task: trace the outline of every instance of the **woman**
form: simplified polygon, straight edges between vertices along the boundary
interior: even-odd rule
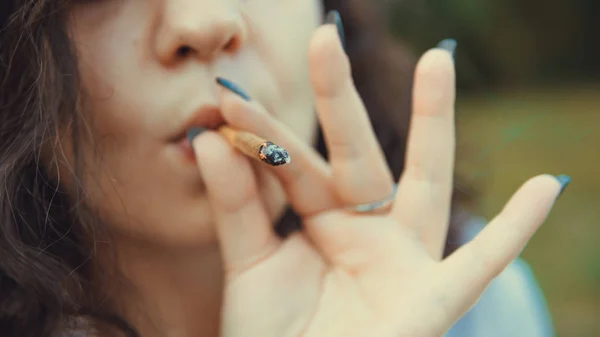
[[[454,325],[498,274],[524,275],[521,268],[508,267],[545,218],[569,177],[542,175],[525,182],[501,213],[474,240],[451,253],[460,235],[446,237],[451,207],[454,140],[453,121],[454,77],[452,55],[455,45],[450,39],[424,54],[416,68],[409,139],[405,143],[408,126],[408,103],[409,61],[399,62],[402,54],[382,33],[371,1],[179,0],[30,1],[8,0],[0,41],[2,79],[0,95],[0,231],[0,329],[6,336],[183,336],[441,336],[449,330],[462,336],[481,335],[481,325],[488,335],[511,320],[494,323],[485,315],[470,323],[468,316]],[[290,165],[272,168],[239,154],[213,129],[222,123],[266,137],[287,149],[293,159]],[[322,25],[323,13],[339,8],[346,24],[346,42],[339,38],[335,24]],[[386,161],[367,117],[367,109],[390,165]],[[454,209],[453,223],[472,224]],[[311,149],[312,144],[328,155],[327,163]],[[334,11],[327,22],[340,24]],[[516,290],[532,285],[520,280]],[[316,133],[318,119],[324,137]],[[353,66],[353,84],[347,54]],[[531,316],[527,324],[540,325]],[[396,192],[394,183],[403,170]]]

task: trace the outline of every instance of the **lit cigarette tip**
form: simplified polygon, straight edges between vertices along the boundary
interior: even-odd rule
[[[287,151],[283,148],[271,142],[266,142],[259,148],[259,156],[262,161],[272,166],[278,166],[286,164],[291,162],[291,159]]]

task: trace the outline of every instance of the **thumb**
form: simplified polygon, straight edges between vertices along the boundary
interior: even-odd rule
[[[200,173],[206,187],[208,198],[212,211],[221,250],[225,271],[228,276],[238,274],[258,263],[273,252],[279,245],[280,241],[273,231],[271,223],[260,197],[254,173],[248,159],[233,149],[224,138],[212,131],[206,131],[199,134],[197,131],[190,134]]]

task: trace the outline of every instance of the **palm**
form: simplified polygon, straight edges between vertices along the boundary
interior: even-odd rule
[[[207,152],[197,152],[217,221],[217,228],[228,275],[223,312],[223,337],[249,336],[329,337],[342,336],[441,336],[472,305],[492,279],[515,258],[548,214],[561,186],[552,176],[539,176],[528,181],[513,197],[498,217],[475,239],[444,260],[441,255],[446,239],[451,197],[454,156],[454,72],[450,55],[438,49],[429,52],[421,59],[415,75],[413,115],[404,171],[391,209],[377,215],[351,212],[346,206],[367,203],[391,194],[393,182],[368,120],[368,116],[352,84],[348,62],[331,27],[323,27],[316,33],[311,46],[311,76],[316,95],[316,105],[330,153],[330,163],[325,163],[255,102],[246,102],[231,94],[222,95],[222,109],[225,119],[233,126],[266,136],[287,148],[294,161],[289,168],[274,171],[286,190],[291,205],[303,218],[304,230],[283,241],[275,237],[256,184],[254,175],[247,160],[236,154],[216,135],[204,132],[204,145],[212,141],[215,156],[210,157]],[[235,186],[235,194],[222,186]]]
[[[309,227],[327,228],[328,235],[345,237],[338,245],[329,245],[325,254],[317,249],[303,234],[294,235],[268,257],[235,277],[227,287],[224,316],[232,321],[223,325],[235,327],[228,337],[259,334],[281,336],[441,336],[474,302],[489,281],[501,270],[497,265],[503,261],[484,261],[479,257],[459,256],[463,261],[441,261],[429,253],[425,244],[391,217],[363,217],[335,211],[317,215],[307,220]],[[459,264],[470,263],[472,275]],[[273,334],[263,334],[268,330]]]

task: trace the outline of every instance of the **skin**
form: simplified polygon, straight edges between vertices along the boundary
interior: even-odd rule
[[[420,61],[415,79],[414,108],[406,167],[393,206],[380,215],[350,213],[344,206],[370,202],[390,195],[394,184],[351,79],[348,62],[333,25],[321,26],[321,4],[317,1],[126,0],[76,4],[70,25],[79,58],[85,92],[84,109],[94,141],[82,141],[87,203],[97,210],[114,236],[110,246],[118,251],[117,265],[136,289],[135,293],[118,288],[113,295],[127,320],[144,336],[440,336],[472,305],[493,277],[514,259],[548,214],[561,187],[553,176],[538,176],[525,183],[498,217],[475,240],[444,261],[440,261],[448,223],[454,152],[454,72],[451,54],[439,49],[430,50]],[[188,126],[202,126],[199,110],[214,110],[231,126],[259,134],[288,149],[293,164],[273,169],[238,154],[215,132],[208,130],[193,140],[193,161],[178,139]],[[306,230],[282,242],[272,231],[273,223],[288,202],[303,218]],[[323,126],[331,156],[327,164],[311,149],[317,117]],[[248,102],[215,84],[217,75],[235,81],[253,98]],[[57,173],[65,186],[74,185],[68,168]],[[72,166],[75,158],[67,152],[67,162]]]

